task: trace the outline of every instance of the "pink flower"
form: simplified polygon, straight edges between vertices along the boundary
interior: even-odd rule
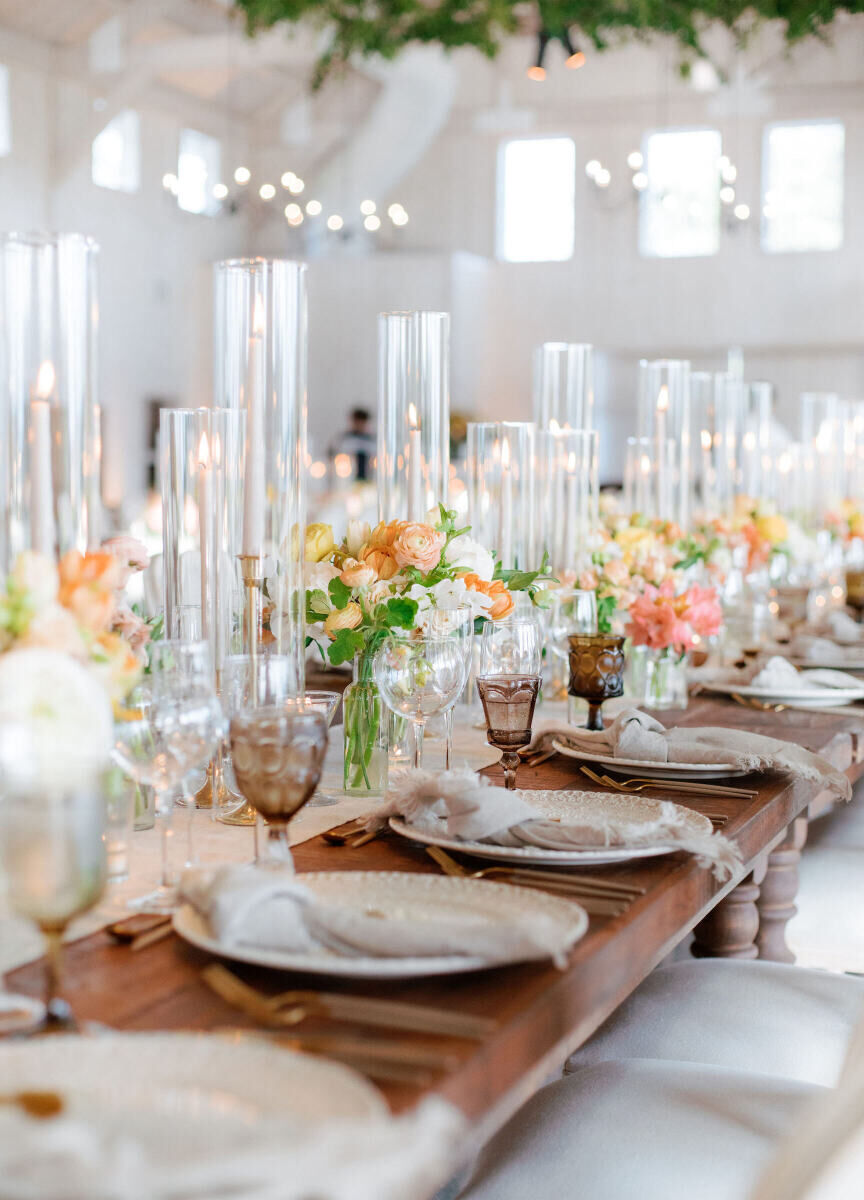
[[[629,609],[630,620],[625,631],[635,645],[645,645],[651,648],[661,650],[672,647],[680,654],[692,646],[692,631],[680,612],[681,598],[674,598],[672,581],[668,581],[660,589],[648,584],[643,594],[635,599]]]
[[[579,579],[579,588],[585,590],[596,590],[599,583],[597,572],[592,567],[581,572]]]
[[[723,613],[715,589],[711,587],[706,588],[693,584],[683,596],[686,603],[685,616],[693,631],[703,639],[717,634],[723,625]]]
[[[117,562],[121,570],[119,587],[123,588],[132,574],[146,569],[150,561],[150,556],[145,546],[137,539],[129,535],[118,535],[103,541],[101,549],[112,556]]]
[[[393,542],[392,551],[398,567],[415,567],[425,573],[432,571],[439,563],[446,538],[445,534],[424,523],[411,522],[404,525],[397,534]]]
[[[133,652],[140,656],[140,652],[150,639],[150,626],[130,608],[124,605],[115,611],[112,629],[126,640]]]

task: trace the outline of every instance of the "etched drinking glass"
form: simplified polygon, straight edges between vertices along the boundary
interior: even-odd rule
[[[484,627],[480,653],[480,672],[476,680],[487,726],[487,742],[502,751],[501,763],[504,773],[505,786],[509,791],[515,788],[516,772],[520,762],[518,750],[530,743],[533,716],[541,681],[542,630],[538,622],[531,619],[521,618],[499,623],[490,622]]]

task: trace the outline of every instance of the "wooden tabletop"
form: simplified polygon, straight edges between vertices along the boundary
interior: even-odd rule
[[[729,815],[723,832],[737,841],[745,866],[741,876],[722,885],[684,853],[620,866],[595,868],[596,874],[642,884],[647,890],[621,917],[592,917],[588,934],[572,951],[566,970],[534,964],[429,980],[376,984],[293,976],[237,965],[232,969],[257,986],[275,992],[294,985],[413,1001],[496,1018],[498,1028],[481,1043],[410,1035],[417,1044],[441,1048],[442,1070],[424,1086],[381,1085],[394,1111],[406,1108],[431,1090],[453,1101],[486,1133],[499,1126],[564,1059],[590,1036],[652,969],[729,892],[817,796],[818,788],[776,773],[734,780],[759,790],[754,800],[679,798],[693,808]],[[134,954],[101,932],[68,947],[66,993],[78,1016],[122,1030],[209,1029],[252,1025],[202,984],[198,972],[211,959],[174,936]],[[699,699],[682,714],[663,714],[667,724],[743,726],[797,743],[822,754],[855,779],[860,773],[862,723],[855,718],[801,712],[765,713],[744,710],[727,701]],[[334,847],[317,838],[294,849],[299,871],[354,869],[428,872],[438,870],[421,848],[389,833],[360,848]],[[557,757],[534,770],[520,768],[519,785],[528,788],[592,787],[572,760]],[[6,977],[10,989],[40,993],[41,965],[33,962]],[[304,1023],[303,1029],[337,1029],[323,1021]],[[356,1027],[341,1025],[338,1030],[356,1032]]]

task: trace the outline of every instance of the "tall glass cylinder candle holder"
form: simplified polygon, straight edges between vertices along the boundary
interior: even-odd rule
[[[758,382],[746,385],[746,406],[744,414],[739,455],[741,467],[741,489],[744,494],[755,499],[766,499],[771,495],[773,467],[771,440],[772,436],[773,388],[769,383]]]
[[[851,400],[843,403],[842,410],[843,434],[844,480],[843,490],[845,499],[860,503],[864,500],[864,400]]]
[[[530,569],[539,562],[535,540],[535,427],[533,423],[515,422],[467,423],[467,465],[468,521],[472,529],[472,536],[497,553],[498,560],[504,568]]]
[[[449,398],[450,324],[449,313],[415,311],[381,313],[378,318],[379,386],[377,474],[380,520],[404,519],[423,521],[428,510],[447,503],[450,459]]]
[[[815,464],[820,480],[820,494],[814,497],[813,519],[819,520],[825,512],[835,508],[843,498],[842,493],[843,455],[842,410],[840,397],[833,393],[804,393],[801,397],[801,431],[803,444],[812,448]]]
[[[593,347],[588,344],[574,344],[551,342],[542,344],[534,352],[533,404],[535,422],[539,430],[572,429],[591,429],[593,425],[594,391],[593,374]]]
[[[639,365],[639,435],[653,440],[657,447],[656,459],[658,472],[656,491],[658,503],[666,504],[665,497],[671,494],[671,510],[656,513],[660,518],[674,521],[685,531],[690,525],[691,454],[692,440],[691,424],[690,363],[679,360],[642,361]],[[667,477],[667,452],[661,449],[670,441],[674,443],[676,464],[671,482]]]
[[[210,643],[217,679],[226,656],[240,652],[243,609],[242,585],[239,559],[242,512],[242,473],[244,434],[242,416],[239,410],[203,409],[162,409],[160,421],[160,437],[165,623],[165,636],[174,640],[188,637],[191,629]]]
[[[548,553],[552,573],[561,579],[573,575],[587,566],[599,524],[599,433],[588,430],[564,430],[554,432],[539,430],[536,435],[537,448],[536,459],[537,500],[535,505],[536,533],[535,545],[539,554]]]
[[[304,540],[306,520],[307,380],[307,310],[305,265],[283,259],[249,258],[216,263],[215,311],[216,395],[218,403],[242,411],[245,428],[245,448],[242,465],[242,521],[239,557],[246,598],[244,650],[255,658],[265,643],[276,653],[288,656],[293,666],[292,693],[303,694],[305,641]]]
[[[30,548],[51,554],[87,549],[90,499],[87,474],[93,466],[97,322],[97,243],[81,234],[31,234],[0,235],[0,438],[0,569],[7,567],[20,551]]]

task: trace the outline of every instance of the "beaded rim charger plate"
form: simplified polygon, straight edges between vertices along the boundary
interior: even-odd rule
[[[560,754],[584,762],[602,765],[631,776],[635,774],[648,778],[691,781],[738,777],[752,773],[733,764],[693,764],[655,761],[634,760],[589,752],[578,749],[557,737],[552,744]]]
[[[632,859],[653,857],[676,852],[682,848],[673,844],[662,844],[597,848],[597,846],[557,850],[534,846],[508,847],[489,842],[467,841],[427,826],[419,827],[394,817],[388,822],[394,831],[415,841],[482,858],[511,863],[565,866],[611,865]],[[609,819],[631,821],[637,826],[641,822],[655,822],[659,816],[661,800],[634,795],[573,791],[517,790],[537,812],[539,817],[566,823],[568,818],[578,819],[579,808],[589,806],[594,815],[608,815]],[[709,817],[675,803],[676,809],[685,814],[690,831],[695,834],[711,834],[713,827]]]
[[[410,872],[341,871],[304,873],[296,876],[317,898],[330,904],[343,904],[353,910],[369,908],[384,921],[435,921],[443,912],[450,920],[459,913],[468,921],[507,927],[531,910],[554,920],[573,943],[584,935],[588,927],[588,916],[578,903],[538,892],[527,894],[506,884]],[[190,905],[185,905],[174,915],[173,924],[178,935],[201,949],[233,960],[285,970],[351,978],[376,979],[396,979],[462,973],[491,967],[485,958],[456,954],[437,956],[367,956],[360,953],[343,955],[320,947],[307,953],[293,953],[247,945],[226,946],[215,939],[205,919]]]

